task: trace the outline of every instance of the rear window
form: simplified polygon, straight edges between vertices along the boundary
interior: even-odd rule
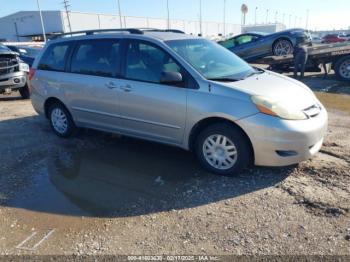
[[[69,43],[62,43],[58,44],[53,44],[49,46],[43,55],[38,66],[38,69],[42,70],[57,71],[64,71],[66,58],[70,45]]]
[[[72,58],[70,71],[74,73],[92,75],[106,77],[114,77],[117,75],[120,55],[119,54],[119,49],[120,45],[118,40],[113,39],[109,40],[103,39],[104,40],[83,41],[78,43]]]

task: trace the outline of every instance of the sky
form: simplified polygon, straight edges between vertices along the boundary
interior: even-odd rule
[[[282,22],[284,13],[284,22],[289,27],[289,18],[291,15],[291,27],[306,27],[307,10],[309,10],[309,18],[308,29],[315,30],[350,29],[350,0],[247,0],[243,1],[235,0],[226,0],[226,21],[229,23],[241,24],[241,18],[240,8],[243,3],[247,5],[249,10],[247,16],[247,24],[253,24],[255,21],[255,11],[256,9],[257,22],[262,23],[266,21],[267,8],[269,11],[268,21],[274,23],[277,11],[277,20]],[[166,17],[166,0],[120,0],[122,12],[122,15],[131,16]],[[99,13],[118,13],[116,0],[69,0],[71,7],[71,11],[75,11]],[[176,19],[199,20],[199,0],[169,0],[170,17]],[[208,21],[223,22],[224,0],[202,0],[202,16],[204,21]],[[37,10],[37,0],[0,0],[0,17],[19,11],[32,10]],[[43,10],[54,10],[63,9],[63,0],[39,0]]]

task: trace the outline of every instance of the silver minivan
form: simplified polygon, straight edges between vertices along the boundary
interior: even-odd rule
[[[59,38],[48,42],[40,56],[35,60],[30,76],[32,89],[31,98],[34,109],[40,114],[48,118],[53,130],[58,136],[66,138],[72,136],[78,128],[91,128],[172,145],[195,152],[202,165],[212,172],[222,175],[231,175],[239,172],[250,164],[265,166],[284,166],[294,164],[310,158],[320,150],[327,127],[327,111],[310,89],[299,81],[265,70],[254,68],[223,47],[206,39],[168,30],[150,30],[124,29],[119,30],[79,32],[75,34],[63,35]]]

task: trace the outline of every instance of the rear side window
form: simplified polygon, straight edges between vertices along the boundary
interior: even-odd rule
[[[69,43],[62,43],[58,44],[53,44],[49,46],[43,55],[38,66],[38,69],[42,70],[57,71],[64,71],[65,69],[65,63],[68,52],[70,45]]]
[[[108,40],[102,39],[104,40],[95,40],[78,42],[77,46],[72,57],[71,63],[71,67],[70,71],[74,73],[92,75],[106,77],[115,77],[119,69],[119,63],[120,59],[119,50],[120,46],[119,41],[114,39]]]

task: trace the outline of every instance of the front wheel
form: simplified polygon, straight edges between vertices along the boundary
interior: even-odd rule
[[[347,57],[342,58],[335,63],[334,68],[336,75],[340,80],[345,81],[350,81],[350,56],[345,56]]]
[[[227,176],[236,174],[240,172],[249,165],[251,158],[251,149],[246,137],[244,135],[238,128],[228,124],[220,124],[222,123],[209,126],[200,133],[197,139],[196,146],[196,154],[201,164],[208,170],[219,175],[223,175]]]
[[[60,137],[67,138],[75,134],[77,130],[77,127],[76,127],[70,114],[66,108],[60,103],[55,103],[49,107],[49,116],[50,124],[52,129],[55,133],[57,135]]]
[[[276,56],[283,56],[288,55],[293,53],[293,47],[292,43],[288,40],[284,39],[279,39],[281,40],[277,40],[275,44],[273,46],[273,54]]]
[[[20,94],[23,99],[28,99],[30,98],[30,94],[29,89],[27,83],[25,86],[19,89],[19,92]]]

